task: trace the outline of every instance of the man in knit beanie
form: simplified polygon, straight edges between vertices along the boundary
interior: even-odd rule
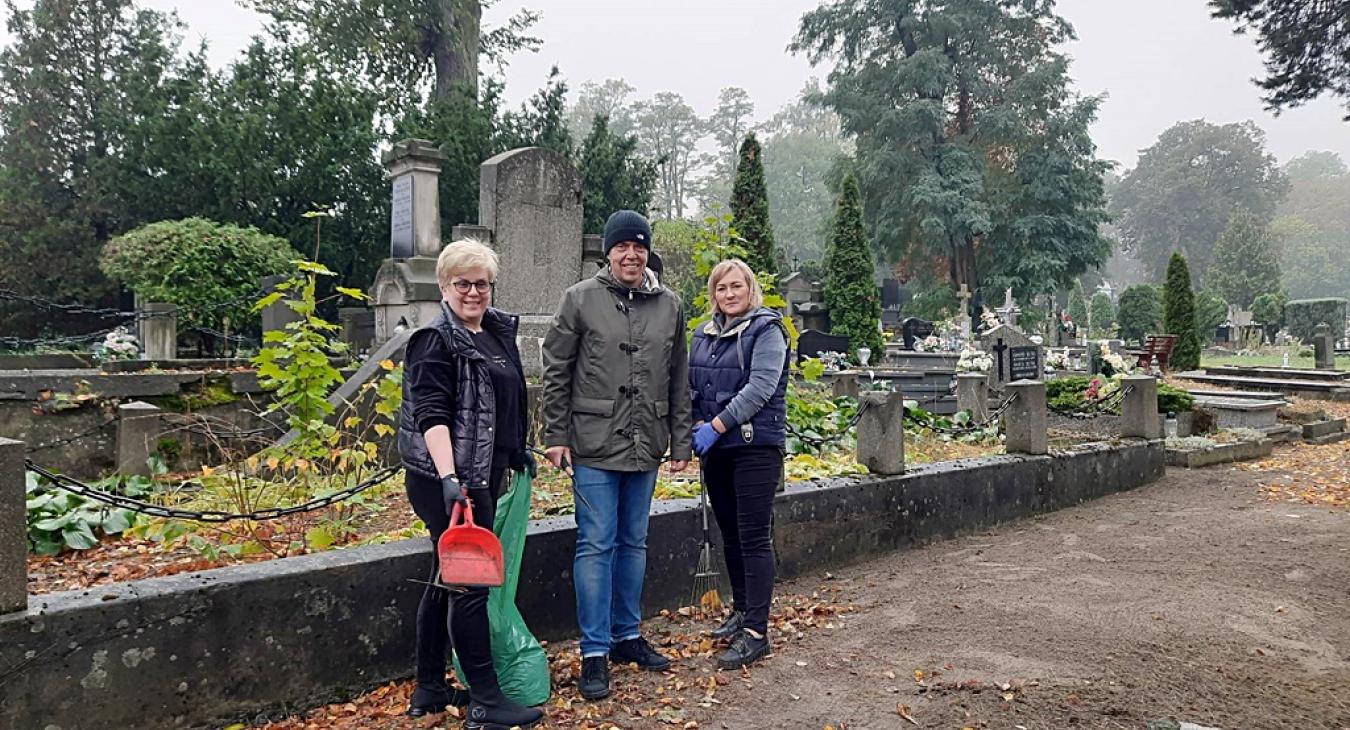
[[[653,232],[647,219],[635,211],[620,210],[609,217],[604,232],[605,269],[566,290],[544,342],[543,441],[549,461],[556,467],[574,469],[577,539],[573,573],[583,660],[579,689],[586,699],[599,699],[610,694],[608,663],[635,664],[646,670],[662,671],[671,664],[640,635],[640,599],[645,573],[648,516],[659,464],[669,450],[672,471],[683,471],[691,457],[692,429],[686,346],[686,323],[679,297],[659,283],[647,266]]]

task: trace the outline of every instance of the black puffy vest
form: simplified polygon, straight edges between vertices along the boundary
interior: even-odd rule
[[[487,488],[494,449],[495,392],[484,356],[474,346],[470,332],[460,323],[448,306],[442,302],[442,314],[425,327],[434,330],[443,338],[455,363],[455,413],[450,430],[457,476],[467,488]],[[409,471],[434,480],[439,476],[422,434],[416,431],[410,386],[405,378],[398,422],[398,443],[402,464]],[[517,370],[523,372],[516,340],[519,317],[491,308],[484,313],[483,327],[500,338]],[[522,431],[519,442],[524,444],[528,418],[526,398],[522,396],[520,422]]]

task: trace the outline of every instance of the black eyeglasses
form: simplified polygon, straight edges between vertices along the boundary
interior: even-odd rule
[[[461,294],[467,294],[471,289],[475,289],[478,293],[483,294],[488,293],[495,283],[484,280],[471,281],[465,280],[456,280],[451,283],[456,291]]]

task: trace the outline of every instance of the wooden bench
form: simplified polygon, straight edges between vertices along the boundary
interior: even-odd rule
[[[1137,367],[1147,370],[1151,366],[1153,358],[1156,357],[1161,370],[1165,372],[1169,370],[1170,355],[1177,340],[1177,335],[1147,335],[1142,349],[1130,350],[1129,353],[1137,357]]]

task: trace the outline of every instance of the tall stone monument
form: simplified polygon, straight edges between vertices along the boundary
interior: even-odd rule
[[[379,347],[401,329],[413,329],[430,321],[438,314],[441,299],[435,273],[436,258],[442,248],[438,185],[439,173],[446,156],[428,140],[408,139],[398,143],[381,158],[391,183],[392,199],[390,238],[390,254],[377,273],[372,288],[375,313],[374,346]]]
[[[452,238],[474,238],[490,244],[498,254],[501,265],[493,300],[496,307],[521,315],[518,345],[527,374],[537,373],[541,367],[540,344],[564,291],[584,277],[583,260],[597,257],[600,246],[598,237],[582,235],[582,191],[580,174],[565,157],[555,151],[532,147],[508,151],[485,161],[480,168],[479,224],[455,226]]]

